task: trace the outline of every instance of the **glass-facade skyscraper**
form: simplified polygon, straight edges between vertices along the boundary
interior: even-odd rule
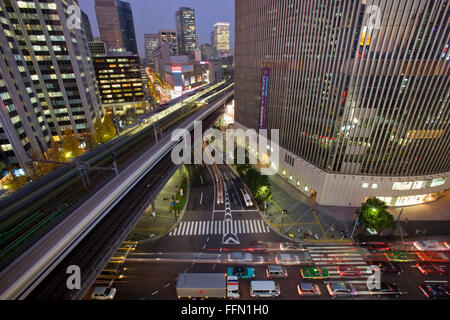
[[[450,187],[449,97],[450,92],[449,1],[409,0],[354,0],[350,1],[276,0],[236,0],[236,58],[235,79],[237,123],[245,128],[280,129],[281,163],[278,173],[319,203],[328,205],[359,206],[368,196],[377,196],[393,206],[410,205],[434,200]],[[260,89],[264,80],[268,85],[267,90]]]
[[[116,48],[122,48],[137,55],[138,53],[133,17],[131,6],[128,2],[117,0],[95,0],[95,7],[101,40],[105,41],[112,50]]]
[[[197,43],[196,27],[195,18],[195,10],[191,8],[186,7],[182,7],[176,12],[175,17],[176,26],[178,49],[178,54],[183,55],[189,55],[191,51],[196,50],[198,46]]]

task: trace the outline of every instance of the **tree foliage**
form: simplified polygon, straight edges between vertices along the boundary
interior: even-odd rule
[[[64,150],[64,153],[65,161],[67,161],[72,158],[76,158],[80,156],[83,152],[81,148],[79,140],[76,138],[72,130],[70,129],[66,129],[63,134],[63,141],[62,146]]]
[[[106,114],[103,118],[102,120],[96,118],[94,121],[94,140],[96,144],[102,144],[114,138],[117,132],[114,123],[110,114]]]
[[[356,212],[359,217],[360,222],[362,227],[366,229],[371,229],[375,230],[379,233],[386,229],[396,229],[396,223],[393,216],[387,211],[388,207],[386,203],[376,198],[369,198]]]
[[[255,198],[261,203],[270,200],[272,196],[271,185],[268,176],[262,175],[256,168],[249,164],[248,152],[245,149],[245,164],[236,164],[236,169],[239,174],[250,189]],[[235,149],[234,158],[236,162],[237,159],[237,151],[239,147]]]
[[[22,188],[23,186],[29,182],[29,178],[25,176],[20,176],[18,177],[14,176],[13,170],[11,170],[9,176],[13,178],[11,178],[7,181],[5,185],[7,189],[9,192],[13,192],[18,190]]]

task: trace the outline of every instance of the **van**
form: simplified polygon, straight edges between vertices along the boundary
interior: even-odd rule
[[[250,296],[253,297],[257,298],[264,297],[278,297],[280,294],[280,290],[279,285],[274,281],[270,281],[254,280],[250,282]]]
[[[269,265],[266,270],[266,274],[268,279],[281,278],[287,278],[288,274],[287,275],[287,271],[284,267],[277,265]]]

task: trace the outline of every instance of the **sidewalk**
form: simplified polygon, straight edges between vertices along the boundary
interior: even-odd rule
[[[137,224],[127,239],[129,241],[134,241],[151,240],[159,238],[169,232],[176,224],[183,215],[176,212],[171,204],[173,201],[173,197],[180,196],[180,187],[183,183],[183,179],[185,179],[185,186],[188,179],[187,170],[183,165],[181,176],[179,168],[170,179],[153,202],[154,209],[152,205],[147,208]],[[183,196],[186,201],[189,190],[183,190]]]
[[[347,217],[337,215],[334,217],[327,215],[324,209],[318,206],[310,199],[281,178],[277,175],[275,176],[269,176],[272,188],[272,198],[267,209],[267,215],[263,212],[262,214],[275,230],[288,237],[293,240],[322,241],[332,241],[349,240],[340,232],[344,231],[351,232]],[[287,210],[288,214],[282,214],[283,210]]]

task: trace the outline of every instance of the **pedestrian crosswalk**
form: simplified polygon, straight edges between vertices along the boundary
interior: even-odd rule
[[[313,263],[318,267],[326,269],[328,271],[330,279],[337,278],[342,279],[337,269],[338,265],[345,266],[354,266],[361,272],[361,276],[357,277],[353,277],[358,280],[352,280],[346,281],[352,283],[366,283],[367,278],[372,274],[368,267],[369,267],[366,262],[366,258],[367,252],[360,248],[349,245],[337,246],[315,246],[307,247],[312,259]]]
[[[255,219],[253,220],[240,220],[226,221],[222,220],[194,221],[183,221],[173,230],[169,234],[169,236],[191,236],[212,235],[235,234],[245,234],[266,233],[270,232],[270,228],[260,219]]]

